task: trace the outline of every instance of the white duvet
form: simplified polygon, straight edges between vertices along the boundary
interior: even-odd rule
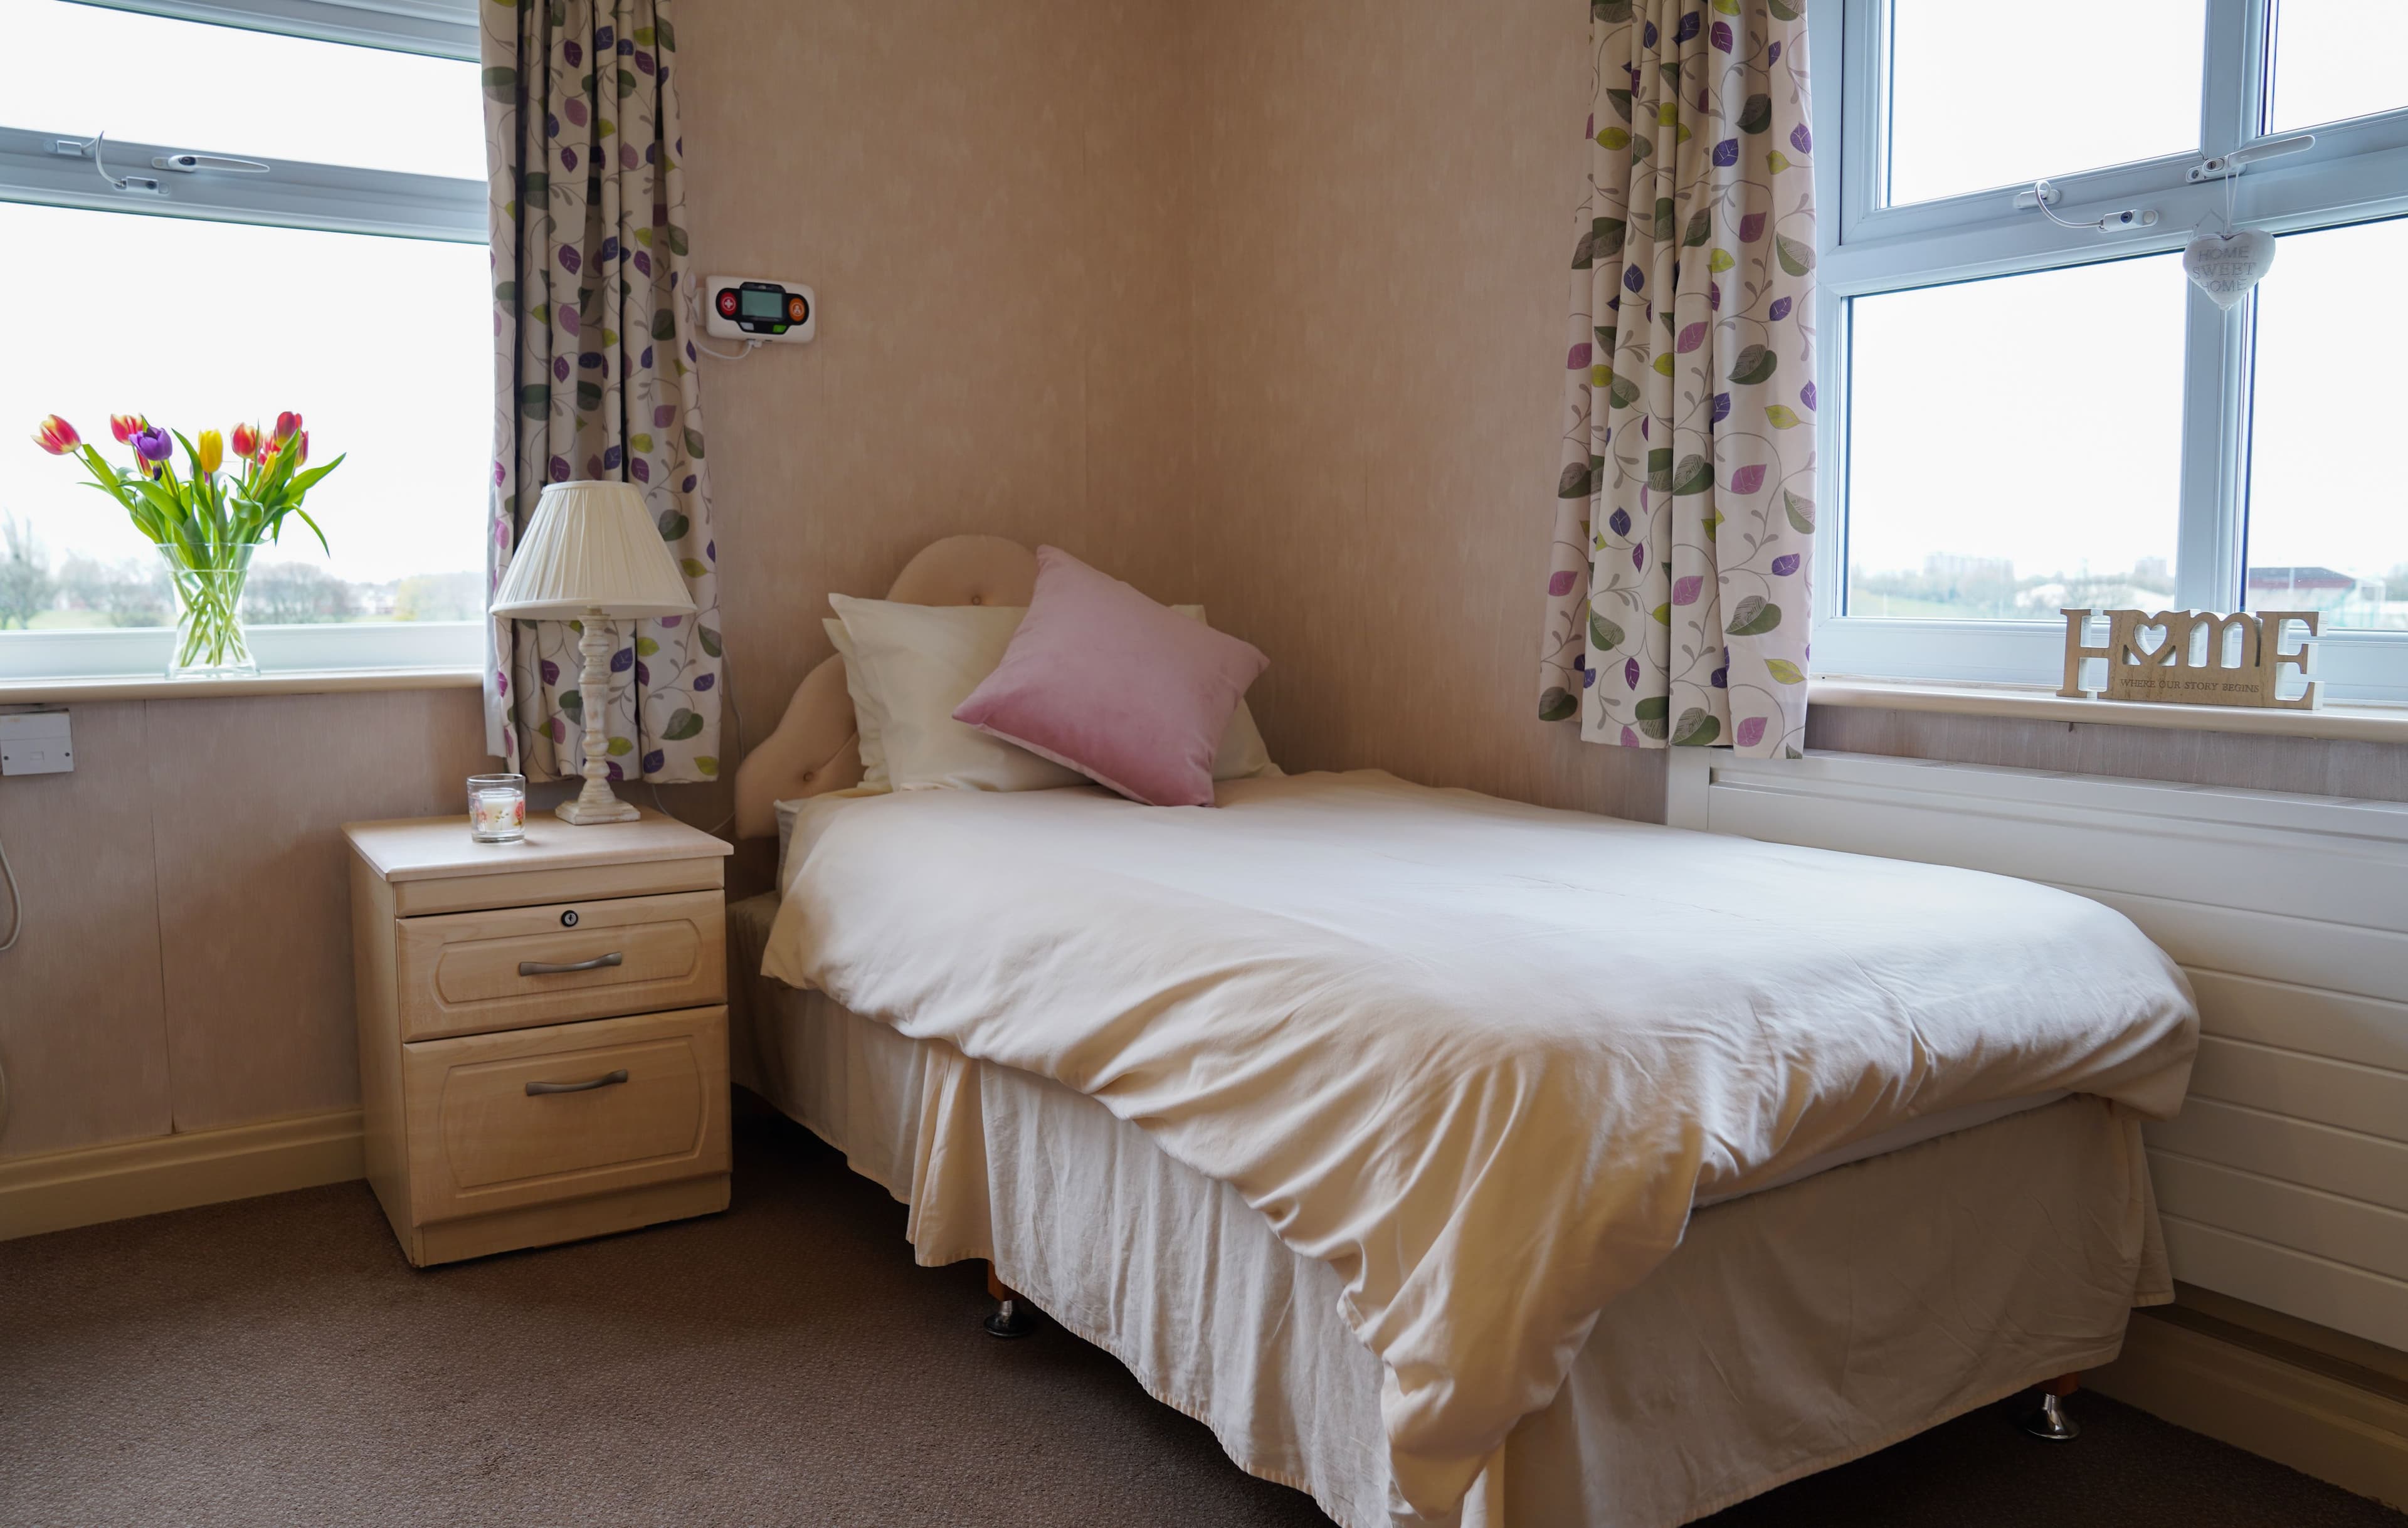
[[[1330,1264],[1344,1282],[1342,1315],[1385,1366],[1383,1414],[1401,1507],[1445,1520],[1519,1418],[1549,1403],[1605,1302],[1636,1283],[1678,1244],[1694,1200],[1765,1184],[1814,1155],[1939,1110],[2063,1089],[2103,1095],[2147,1119],[2170,1116],[2185,1093],[2198,1027],[2187,988],[2173,964],[2117,912],[2053,889],[1979,873],[1707,835],[1423,788],[1364,772],[1224,783],[1218,809],[1145,807],[1096,791],[923,792],[827,803],[799,820],[766,972],[968,1055],[1046,1076],[1096,1098],[1189,1166],[1236,1187],[1293,1250]]]

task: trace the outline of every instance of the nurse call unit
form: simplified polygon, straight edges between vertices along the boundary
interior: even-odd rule
[[[810,288],[800,283],[732,277],[708,277],[705,294],[706,331],[710,336],[762,341],[808,342],[815,336],[817,298]]]

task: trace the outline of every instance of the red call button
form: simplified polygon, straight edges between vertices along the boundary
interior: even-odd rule
[[[788,316],[790,323],[798,324],[804,322],[808,315],[808,307],[805,300],[800,294],[789,294],[787,306]]]
[[[724,317],[732,318],[737,315],[738,305],[738,293],[732,289],[724,289],[719,293],[717,299],[717,308]]]

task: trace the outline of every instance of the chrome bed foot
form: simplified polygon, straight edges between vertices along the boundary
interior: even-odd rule
[[[996,1310],[984,1320],[983,1328],[990,1335],[999,1338],[1019,1338],[1031,1335],[1036,1329],[1036,1321],[1029,1308],[1019,1299],[1007,1297],[999,1300]]]
[[[2062,1396],[2045,1392],[2041,1395],[2039,1407],[2025,1417],[2021,1425],[2028,1434],[2041,1439],[2057,1442],[2071,1441],[2079,1436],[2080,1427],[2064,1409]]]

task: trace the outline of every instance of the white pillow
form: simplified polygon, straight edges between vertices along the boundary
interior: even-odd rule
[[[1000,663],[1025,607],[969,606],[927,607],[830,595],[840,619],[824,623],[845,662],[865,766],[865,787],[1015,791],[1089,783],[1085,777],[952,719],[952,713]],[[1240,699],[1216,751],[1212,777],[1217,780],[1278,773],[1251,714]],[[1205,620],[1201,606],[1172,607],[1193,620]],[[868,774],[873,749],[880,759],[877,778]]]
[[[1024,613],[1023,607],[978,606],[928,607],[830,595],[854,650],[847,670],[859,673],[871,699],[856,717],[874,713],[889,782],[896,791],[944,788],[1008,792],[1087,784],[1086,777],[953,720],[951,714],[997,665]]]
[[[867,684],[843,621],[833,618],[823,619],[824,629],[843,663],[849,694],[855,709],[858,750],[864,771],[861,786],[866,789],[887,790],[891,788],[882,739],[883,718],[876,694]]]
[[[1212,778],[1216,781],[1281,774],[1268,756],[1267,746],[1242,697],[1237,705],[1218,748],[1212,767]],[[1170,608],[1199,622],[1210,625],[1202,605],[1178,605]]]

